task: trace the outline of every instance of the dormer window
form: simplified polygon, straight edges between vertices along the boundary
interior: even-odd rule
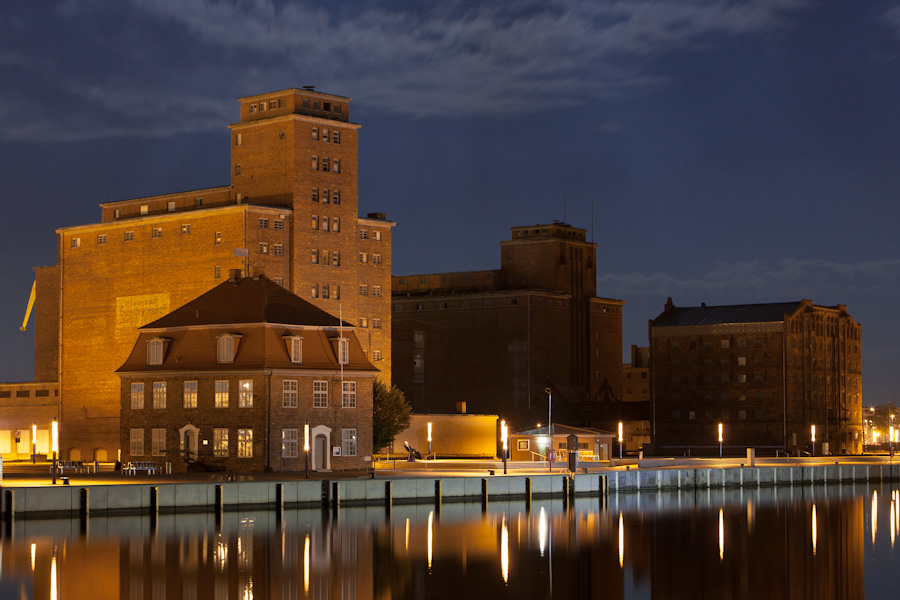
[[[339,364],[344,365],[349,365],[349,340],[346,338],[339,338],[338,343],[338,356]]]
[[[283,338],[285,342],[287,351],[289,355],[291,362],[295,364],[302,364],[302,337],[289,334],[285,334]]]
[[[221,364],[234,362],[239,341],[241,337],[240,335],[232,334],[225,334],[217,337],[217,362]]]
[[[147,355],[147,365],[162,365],[164,358],[166,346],[169,340],[162,338],[153,338],[147,342],[148,346]]]

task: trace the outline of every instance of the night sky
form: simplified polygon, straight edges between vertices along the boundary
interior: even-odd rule
[[[668,295],[680,306],[810,300],[819,305],[844,304],[863,328],[863,403],[900,402],[897,386],[900,289],[900,1],[790,0],[593,0],[284,2],[271,0],[73,0],[10,3],[0,19],[0,174],[4,200],[0,316],[0,381],[18,381],[32,378],[33,330],[19,332],[36,266],[56,263],[55,228],[99,222],[98,203],[230,184],[228,124],[238,121],[238,97],[308,85],[352,99],[350,119],[360,124],[360,213],[385,212],[395,223],[393,255],[394,275],[499,268],[499,241],[509,237],[509,227],[563,221],[587,230],[598,246],[598,296],[624,299],[624,347],[647,344],[647,320],[660,314]]]

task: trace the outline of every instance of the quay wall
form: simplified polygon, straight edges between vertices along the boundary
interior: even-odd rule
[[[4,486],[0,498],[0,512],[5,520],[100,515],[157,514],[318,507],[337,510],[342,506],[383,506],[387,509],[396,504],[479,502],[560,497],[566,499],[583,496],[604,497],[614,494],[678,490],[754,488],[879,482],[900,480],[900,465],[837,464],[833,465],[715,468],[685,468],[610,470],[571,474],[560,473],[533,475],[382,478],[335,480],[248,481],[173,483],[132,483],[117,485]]]

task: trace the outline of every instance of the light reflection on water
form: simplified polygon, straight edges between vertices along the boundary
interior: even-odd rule
[[[843,486],[611,495],[605,507],[596,499],[578,499],[567,508],[561,500],[534,502],[529,510],[524,502],[491,502],[484,513],[480,504],[394,506],[390,514],[382,508],[342,508],[339,513],[317,510],[287,510],[280,521],[276,512],[227,513],[218,526],[213,515],[160,515],[155,527],[149,517],[93,517],[84,529],[79,521],[45,520],[19,521],[4,529],[0,549],[0,598],[69,598],[298,599],[515,598],[783,598],[875,598],[894,593],[900,580],[892,549],[900,527],[900,493],[889,486]]]

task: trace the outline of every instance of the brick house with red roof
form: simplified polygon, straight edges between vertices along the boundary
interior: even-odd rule
[[[369,466],[372,452],[372,383],[379,370],[368,361],[352,325],[343,322],[263,276],[244,278],[235,270],[227,281],[161,318],[139,328],[139,336],[125,364],[117,372],[121,380],[121,443],[123,461],[172,462],[174,471],[186,471],[192,463],[202,469],[248,472],[305,470],[304,429],[308,423],[310,433],[309,470],[355,469]]]

